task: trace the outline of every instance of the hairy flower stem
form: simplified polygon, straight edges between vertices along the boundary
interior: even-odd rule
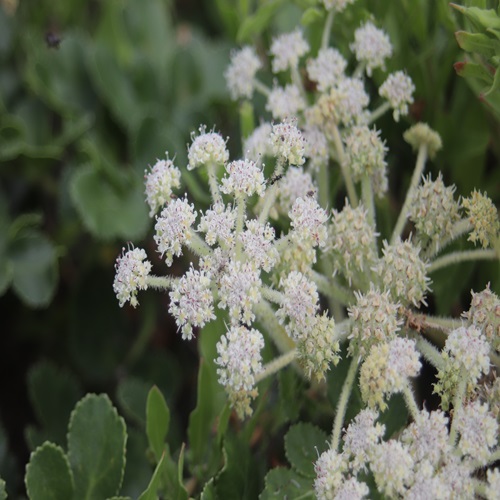
[[[171,277],[165,276],[155,276],[151,275],[146,278],[147,287],[159,290],[167,290],[171,288],[173,284],[177,279]]]
[[[253,310],[258,320],[266,329],[269,335],[281,353],[286,353],[295,347],[295,343],[287,334],[285,330],[276,317],[276,313],[267,300],[262,299],[259,303],[254,306]]]
[[[334,11],[332,8],[328,13],[322,35],[321,45],[321,49],[325,49],[327,48],[329,44],[331,31],[333,23],[334,17]]]
[[[439,351],[436,347],[425,339],[419,336],[416,340],[416,345],[417,349],[428,362],[433,365],[436,369],[444,368],[444,363]]]
[[[216,167],[218,166],[211,162],[207,166],[208,177],[210,190],[212,198],[214,203],[222,203],[222,198],[220,193],[219,188],[216,172]]]
[[[347,305],[351,303],[353,299],[352,293],[348,290],[336,284],[331,280],[328,279],[323,275],[313,270],[312,270],[310,275],[313,280],[317,286],[319,291],[326,296],[340,302],[344,305]]]
[[[235,250],[236,260],[241,260],[241,248],[242,244],[239,235],[242,233],[245,216],[246,204],[246,200],[244,196],[239,196],[237,199],[237,213],[235,229]]]
[[[355,209],[358,205],[358,198],[354,184],[351,176],[346,164],[345,157],[344,147],[341,139],[339,130],[337,126],[333,126],[333,140],[336,151],[338,156],[339,162],[340,167],[345,184],[350,204]]]
[[[291,69],[291,75],[293,84],[298,88],[302,96],[306,99],[307,99],[307,95],[304,89],[301,76],[300,77],[299,71],[297,66],[293,66]]]
[[[281,355],[265,365],[262,371],[255,376],[255,382],[256,384],[261,381],[277,372],[283,368],[287,366],[294,361],[297,355],[296,349],[293,349]]]
[[[258,220],[260,224],[263,224],[268,220],[269,212],[275,201],[277,193],[278,185],[275,181],[266,191],[264,197],[262,209],[259,215]],[[273,177],[275,178],[283,173],[284,167],[282,160],[278,160],[273,173]]]
[[[204,257],[210,254],[212,250],[200,236],[195,231],[191,229],[190,232],[190,238],[188,242],[187,241],[187,245],[197,256]]]
[[[369,125],[376,121],[379,118],[385,114],[391,107],[390,102],[386,101],[383,103],[370,114],[367,125]]]
[[[463,219],[454,224],[451,231],[451,234],[439,240],[429,247],[426,251],[422,253],[423,260],[430,259],[436,255],[445,248],[449,244],[454,240],[466,233],[470,232],[472,229],[472,225],[469,220]]]
[[[391,239],[391,243],[393,246],[396,242],[397,238],[401,236],[405,226],[410,206],[413,201],[415,191],[419,185],[422,173],[423,172],[428,155],[427,144],[421,144],[419,147],[416,164],[409,187],[407,192],[405,201],[401,210],[395,227]]]
[[[373,188],[371,180],[369,176],[365,175],[362,180],[362,198],[363,204],[368,213],[368,221],[370,225],[374,230],[374,235],[373,246],[376,255],[377,253],[376,230],[375,209],[374,197],[373,192]]]
[[[458,252],[453,252],[435,260],[428,268],[428,272],[429,274],[447,266],[460,263],[460,262],[480,260],[494,260],[498,258],[498,256],[495,250],[487,249],[476,249],[478,250],[473,250]]]
[[[340,396],[335,417],[331,441],[331,448],[337,451],[340,443],[341,432],[343,425],[346,411],[349,398],[352,392],[352,389],[357,371],[358,367],[358,357],[357,353],[354,353]]]
[[[320,166],[316,177],[317,181],[318,189],[318,197],[320,206],[326,209],[331,202],[330,196],[329,181],[329,166],[328,162],[323,162]]]
[[[352,78],[361,78],[366,67],[366,63],[364,62],[360,62],[356,67],[352,75]]]
[[[267,97],[270,95],[271,91],[265,84],[260,81],[256,79],[254,79],[253,82],[255,89],[265,96]]]
[[[456,392],[453,403],[453,411],[454,417],[452,421],[449,437],[449,443],[451,447],[455,447],[457,438],[457,423],[458,419],[456,417],[460,411],[463,405],[463,399],[466,391],[467,385],[467,377],[464,369],[462,368],[459,378],[459,383],[457,387]]]
[[[419,413],[419,410],[415,400],[415,397],[412,389],[411,388],[409,383],[407,382],[404,387],[402,392],[405,400],[406,405],[413,419],[415,421]]]

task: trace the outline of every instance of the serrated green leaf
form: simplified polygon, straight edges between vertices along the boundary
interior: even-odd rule
[[[43,429],[45,439],[53,442],[64,447],[66,446],[66,430],[69,418],[72,410],[82,395],[81,387],[74,376],[66,370],[58,369],[52,362],[42,361],[32,367],[28,374],[28,393],[36,415]]]
[[[498,46],[498,42],[484,34],[480,33],[471,33],[464,31],[459,31],[454,34],[458,44],[461,49],[467,52],[476,53],[488,58],[494,55]]]
[[[75,500],[95,498],[104,498],[116,495],[121,486],[125,464],[126,428],[124,420],[119,415],[106,395],[89,394],[77,404],[71,416],[68,434],[68,456],[73,472],[75,487]]]
[[[146,415],[145,411],[150,385],[142,380],[134,377],[128,377],[123,380],[120,383],[117,390],[117,399],[127,418],[129,418],[133,420],[144,428],[146,421]]]
[[[327,434],[317,427],[309,423],[298,423],[290,428],[285,437],[285,450],[287,458],[293,468],[297,470],[303,476],[312,478],[316,477],[314,470],[314,463],[319,455],[329,448],[329,440]]]
[[[76,171],[71,181],[70,192],[74,203],[87,228],[96,236],[107,240],[118,238],[125,240],[135,240],[143,237],[149,225],[149,219],[143,192],[143,182],[135,172],[124,172],[121,176],[120,185],[116,185],[104,174],[87,165]]]
[[[31,231],[16,239],[9,244],[8,250],[12,271],[12,284],[13,288],[20,298],[28,305],[34,307],[43,307],[49,304],[54,294],[58,278],[57,255],[52,242],[43,234],[37,231]]]
[[[245,18],[238,31],[237,40],[240,43],[248,42],[254,37],[258,35],[267,28],[276,12],[283,3],[283,0],[270,0],[263,4],[262,4],[254,14]]]
[[[150,390],[147,398],[146,409],[146,431],[150,447],[153,451],[158,462],[164,453],[164,446],[169,427],[170,419],[170,412],[167,404],[160,390],[154,385]]]
[[[205,485],[202,491],[201,496],[201,500],[217,500],[216,491],[214,484],[214,478],[211,478]]]
[[[301,476],[295,471],[284,467],[276,467],[268,472],[265,479],[265,488],[259,496],[259,500],[269,500],[290,498],[304,500],[309,499],[313,500],[315,496],[313,488],[312,480]]]
[[[311,7],[303,12],[300,23],[304,26],[308,26],[325,18],[325,14],[324,16],[324,11],[316,7]]]
[[[32,453],[26,469],[25,483],[30,500],[67,500],[72,498],[74,489],[73,479],[68,460],[63,450],[58,446],[47,442]]]
[[[471,22],[477,30],[481,31],[489,29],[500,29],[500,18],[493,9],[483,9],[476,7],[466,7],[459,5],[450,3],[451,6],[466,16]]]

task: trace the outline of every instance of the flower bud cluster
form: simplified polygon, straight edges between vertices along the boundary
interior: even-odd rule
[[[230,64],[225,73],[225,77],[227,82],[228,88],[233,99],[244,98],[251,98],[254,91],[254,78],[257,72],[262,66],[262,64],[256,53],[254,48],[250,46],[244,46],[241,50],[232,52]]]
[[[387,100],[393,110],[393,117],[396,122],[398,122],[400,117],[408,114],[408,106],[413,103],[413,94],[415,90],[415,87],[410,77],[409,77],[402,71],[398,71],[394,73],[391,73],[379,88],[379,95]]]
[[[439,249],[439,240],[443,238],[452,236],[453,229],[453,225],[460,220],[460,205],[454,198],[455,186],[447,187],[444,184],[440,173],[436,180],[432,181],[431,177],[424,178],[422,185],[418,187],[411,206],[410,219],[414,222],[417,233],[417,239],[423,245],[430,243],[436,244]]]
[[[462,314],[466,318],[469,324],[477,327],[482,332],[492,349],[500,353],[500,300],[496,294],[491,291],[489,285],[481,292],[477,293],[471,291],[472,297],[470,309]]]
[[[490,198],[475,189],[469,198],[465,198],[462,202],[463,207],[466,209],[469,221],[474,229],[470,234],[469,239],[475,244],[478,240],[483,247],[493,246],[497,240],[500,229],[500,223],[497,210]]]
[[[149,173],[146,169],[145,182],[145,188],[146,200],[150,208],[150,217],[153,217],[163,205],[167,204],[173,194],[173,188],[180,188],[180,179],[181,173],[179,169],[175,167],[172,161],[168,159],[166,160],[158,160]]]

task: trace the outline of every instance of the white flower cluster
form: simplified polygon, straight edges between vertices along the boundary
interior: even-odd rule
[[[228,88],[233,99],[237,99],[241,97],[246,98],[251,98],[254,90],[254,79],[255,75],[262,65],[253,47],[249,46],[245,46],[240,50],[231,53],[231,62],[225,73]]]

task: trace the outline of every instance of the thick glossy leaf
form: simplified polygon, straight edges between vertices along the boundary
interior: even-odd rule
[[[467,78],[477,78],[491,86],[493,80],[493,76],[487,71],[483,65],[467,61],[465,62],[458,62],[454,64],[454,68],[458,75]]]
[[[89,394],[78,403],[71,416],[68,434],[68,456],[73,472],[75,484],[75,500],[94,498],[104,498],[118,494],[122,482],[125,462],[126,427],[124,421],[119,415],[106,395]]]
[[[146,488],[151,478],[152,469],[150,460],[146,459],[146,452],[148,445],[144,431],[130,426],[127,430],[127,439],[126,462],[124,477],[120,493],[123,495],[127,495],[136,500]]]
[[[71,182],[71,195],[76,207],[86,226],[95,236],[105,239],[118,238],[124,240],[133,240],[142,238],[147,230],[149,221],[144,195],[144,190],[142,181],[138,175],[131,171],[122,173],[117,183],[115,178],[111,179],[103,173],[98,171],[91,166],[86,166],[79,169],[74,175]]]
[[[466,7],[459,5],[451,3],[450,5],[466,16],[471,22],[479,31],[483,31],[490,28],[493,29],[500,29],[500,18],[497,14],[493,9],[483,9],[476,7]]]
[[[162,457],[166,438],[168,432],[170,420],[170,411],[160,390],[154,385],[150,390],[147,398],[146,411],[146,431],[150,448],[153,450],[157,461]]]
[[[498,42],[484,34],[480,33],[471,33],[464,31],[459,31],[454,34],[458,44],[463,51],[477,53],[489,58],[495,54]]]
[[[134,377],[128,377],[121,381],[118,387],[117,394],[117,399],[127,418],[133,419],[137,423],[143,428],[146,422],[146,418],[145,409],[150,385],[142,380]]]
[[[315,496],[311,479],[307,479],[299,475],[296,471],[282,467],[276,467],[268,472],[265,479],[265,490],[259,495],[259,500],[269,500],[285,498],[307,500],[313,500]]]
[[[58,277],[57,256],[54,246],[46,236],[37,231],[32,231],[10,243],[8,250],[12,269],[12,286],[20,298],[27,304],[33,307],[42,307],[48,305],[54,295]]]
[[[306,477],[313,478],[316,476],[314,470],[314,463],[319,455],[329,448],[329,440],[327,434],[317,427],[309,423],[298,423],[290,428],[285,437],[285,450],[287,458],[291,465],[295,469],[302,475]]]
[[[66,456],[60,447],[46,441],[45,444],[38,448],[31,454],[30,461],[26,469],[25,483],[30,500],[67,500],[72,498],[74,489],[72,473]]]
[[[52,362],[42,361],[34,365],[28,374],[28,390],[31,402],[38,420],[45,432],[45,438],[64,447],[66,446],[66,430],[69,418],[72,410],[83,394],[80,386],[73,374],[65,370],[58,369]]]

